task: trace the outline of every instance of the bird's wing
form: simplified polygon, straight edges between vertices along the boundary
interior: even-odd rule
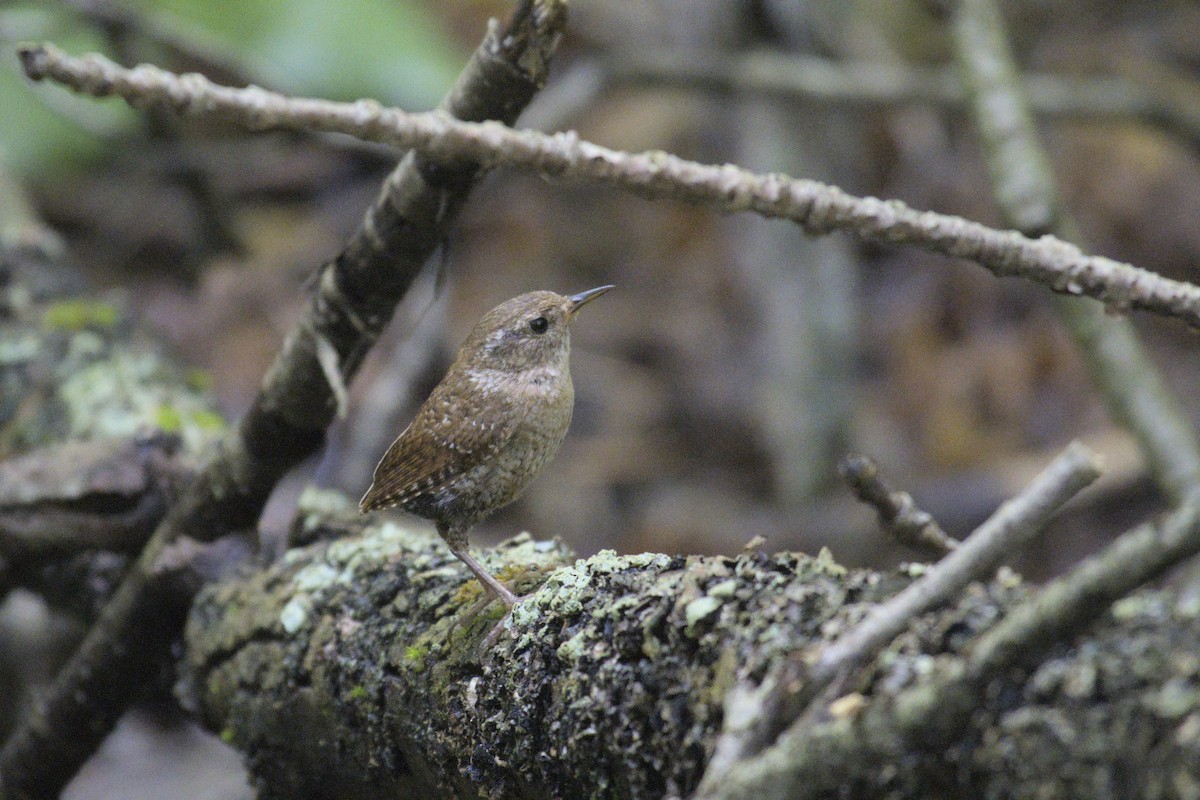
[[[449,386],[444,382],[436,387],[407,428],[391,445],[376,468],[372,484],[360,503],[360,510],[364,512],[379,508],[404,504],[421,495],[438,491],[500,450],[512,436],[523,416],[522,410],[501,393],[462,391],[463,386]]]

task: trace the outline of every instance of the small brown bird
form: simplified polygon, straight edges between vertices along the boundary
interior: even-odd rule
[[[359,504],[362,512],[394,506],[434,522],[441,537],[489,591],[510,609],[521,599],[487,571],[468,552],[467,534],[474,525],[516,499],[556,453],[567,431],[572,415],[574,395],[569,368],[569,325],[579,308],[614,287],[606,285],[568,297],[545,290],[524,294],[495,307],[479,321],[461,347],[453,364],[408,426],[390,446],[375,470],[373,483]]]

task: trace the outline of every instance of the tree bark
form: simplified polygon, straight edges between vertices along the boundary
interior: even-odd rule
[[[273,566],[205,590],[193,609],[187,631],[181,695],[212,729],[245,753],[263,797],[333,797],[650,798],[686,796],[696,787],[722,723],[724,698],[735,684],[759,682],[782,658],[837,636],[910,580],[908,568],[889,573],[844,569],[827,556],[749,551],[734,557],[599,554],[576,562],[559,544],[519,536],[487,555],[488,568],[536,595],[520,605],[496,646],[481,655],[475,649],[500,612],[496,609],[456,628],[480,590],[438,539],[399,520],[367,522],[335,495],[313,495],[297,524],[321,538]],[[1120,602],[1094,633],[1076,644],[1064,643],[1034,669],[994,680],[965,735],[951,746],[924,750],[918,741],[899,763],[858,765],[842,784],[846,793],[873,797],[994,796],[1190,797],[1200,783],[1200,605],[1165,592],[1141,592]],[[953,607],[923,616],[881,656],[835,713],[855,714],[855,703],[886,703],[899,691],[937,678],[975,638],[1029,592],[1015,575],[1003,570],[993,583],[973,586]]]

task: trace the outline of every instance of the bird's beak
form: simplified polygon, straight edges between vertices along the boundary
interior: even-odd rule
[[[568,309],[568,316],[574,316],[582,306],[594,299],[616,287],[612,285],[605,285],[573,295],[568,298],[570,305]]]

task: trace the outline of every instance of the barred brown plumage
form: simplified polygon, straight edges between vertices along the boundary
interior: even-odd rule
[[[393,506],[434,521],[440,535],[494,597],[511,609],[521,599],[487,571],[467,552],[467,534],[475,524],[516,499],[557,452],[571,421],[574,397],[569,369],[570,323],[580,307],[614,287],[602,286],[570,297],[543,290],[521,295],[494,308],[479,321],[460,348],[453,364],[407,427],[391,445],[376,468],[372,485],[359,503],[362,513]]]

